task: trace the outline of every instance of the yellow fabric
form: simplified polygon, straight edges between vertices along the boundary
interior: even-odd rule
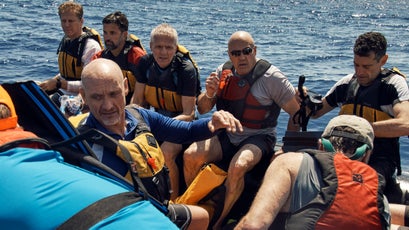
[[[179,95],[174,91],[167,90],[159,88],[152,86],[146,85],[145,88],[145,93],[144,93],[146,101],[153,107],[157,109],[163,109],[172,112],[182,112],[183,110],[181,95]]]
[[[68,119],[72,125],[76,128],[78,128],[81,123],[84,119],[88,117],[89,113],[83,113],[85,114],[81,114],[74,116],[70,116]]]
[[[199,73],[199,69],[197,64],[195,60],[192,57],[188,49],[182,45],[178,44],[177,51],[182,53],[183,54],[188,57],[193,64],[196,69],[197,73]]]
[[[227,176],[226,172],[218,167],[214,164],[208,164],[204,166],[184,193],[175,200],[175,203],[195,205],[202,199],[207,195],[214,189],[222,184]]]
[[[17,126],[17,120],[18,120],[14,105],[12,100],[10,96],[6,90],[0,85],[0,102],[1,104],[5,104],[9,109],[11,113],[11,116],[7,118],[1,119],[0,120],[0,131],[1,131],[18,127]]]
[[[137,45],[139,47],[144,51],[146,52],[146,50],[141,42],[141,40],[137,36],[133,34],[129,34],[129,38],[133,40],[133,44]]]
[[[139,178],[151,177],[155,175],[163,169],[165,162],[162,150],[156,140],[151,133],[147,132],[141,134],[136,137],[131,141],[119,140],[119,143],[123,145],[127,148],[131,155],[132,160],[136,163],[136,167]],[[117,150],[117,156],[118,156],[125,161],[127,161],[118,147]],[[129,171],[125,177],[131,181],[132,181],[131,175]]]
[[[382,111],[378,110],[365,106],[360,105],[356,105],[356,113],[352,112],[354,111],[354,105],[352,104],[346,104],[341,107],[339,114],[340,115],[344,114],[349,115],[356,115],[365,118],[368,122],[372,123],[373,122],[391,119],[392,117],[386,113]],[[361,115],[361,111],[362,109],[362,113]]]
[[[128,80],[129,92],[134,92],[136,80],[136,78],[133,73],[129,70],[124,70],[122,69],[123,76]]]
[[[83,69],[84,65],[81,60],[82,57],[76,57],[79,55],[74,55],[68,54],[70,53],[65,50],[59,50],[58,55],[58,61],[59,69],[61,76],[65,78],[67,80],[80,80],[81,78],[81,73]],[[87,33],[86,34],[80,36],[93,39],[98,42],[101,48],[103,49],[103,45],[100,34],[94,29],[87,27],[83,27],[82,30]],[[81,47],[80,43],[77,48]],[[72,49],[71,52],[75,52]],[[77,64],[80,63],[80,65]]]
[[[72,56],[67,53],[63,51],[59,51],[58,57],[59,69],[62,76],[67,79],[80,79],[81,74],[83,67],[82,61],[80,66],[77,66],[77,58]]]

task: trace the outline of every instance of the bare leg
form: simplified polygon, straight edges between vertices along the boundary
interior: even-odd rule
[[[200,170],[202,166],[206,163],[214,162],[222,159],[222,153],[220,144],[217,137],[215,136],[210,139],[204,141],[196,142],[190,145],[185,151],[183,157],[183,161],[184,161],[183,165],[185,181],[187,186],[189,186],[196,176]]]
[[[165,163],[169,170],[169,174],[172,193],[171,194],[171,200],[172,200],[176,199],[179,194],[179,170],[175,161],[177,156],[182,150],[182,145],[169,142],[163,142],[161,146],[162,152],[164,153]]]
[[[244,179],[244,175],[254,167],[260,160],[262,156],[261,150],[256,146],[251,144],[247,144],[242,147],[235,155],[232,160],[229,166],[227,178],[225,183],[226,189],[226,193],[224,205],[223,210],[219,218],[213,227],[213,229],[221,229],[224,220],[243,191],[245,182]]]
[[[188,205],[192,215],[192,220],[188,228],[190,230],[205,230],[208,228],[209,220],[209,216],[208,212],[204,209],[198,206]]]

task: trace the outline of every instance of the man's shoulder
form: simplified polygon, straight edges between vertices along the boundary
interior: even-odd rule
[[[138,65],[142,67],[146,67],[153,63],[154,59],[153,60],[153,55],[151,54],[144,54],[142,57],[141,55]]]
[[[129,51],[128,54],[128,59],[127,57],[128,62],[132,63],[133,64],[137,65],[140,61],[146,54],[146,52],[141,48],[137,46],[132,46]]]
[[[93,49],[99,51],[103,50],[102,49],[101,44],[93,38],[92,37],[88,37],[86,40],[86,41],[85,45],[86,49]]]
[[[127,105],[125,110],[127,115],[126,114],[126,119],[133,119],[142,120],[146,122],[149,122],[150,118],[154,117],[158,114],[153,111],[148,109],[146,109],[144,108],[134,104],[130,105]]]

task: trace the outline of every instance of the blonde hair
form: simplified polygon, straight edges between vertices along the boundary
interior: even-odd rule
[[[71,1],[66,1],[59,6],[58,11],[59,16],[61,17],[62,14],[66,12],[72,12],[80,19],[84,18],[83,17],[83,6],[78,3]]]

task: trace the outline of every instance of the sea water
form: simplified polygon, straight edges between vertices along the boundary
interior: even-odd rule
[[[397,66],[403,72],[409,75],[409,30],[408,1],[400,0],[389,1],[383,0],[366,1],[362,0],[328,0],[324,1],[304,0],[273,0],[231,1],[213,0],[209,1],[179,0],[159,1],[141,0],[137,1],[125,0],[85,0],[77,2],[83,3],[85,25],[92,27],[102,34],[102,18],[113,11],[121,11],[127,15],[129,20],[129,31],[139,37],[148,51],[150,31],[157,25],[164,22],[169,23],[177,29],[180,43],[187,47],[198,64],[200,69],[202,87],[207,76],[219,65],[227,60],[227,40],[232,33],[238,30],[246,30],[252,34],[256,43],[258,57],[266,59],[279,68],[296,87],[300,75],[306,75],[306,86],[316,92],[323,94],[339,79],[345,75],[354,71],[352,48],[357,35],[369,31],[378,31],[384,34],[388,41],[388,49],[389,59],[385,67]],[[63,33],[61,29],[57,9],[63,1],[41,0],[2,0],[0,4],[0,82],[21,81],[29,80],[42,81],[55,75],[58,71],[56,51]],[[337,109],[316,120],[310,120],[308,130],[313,131],[322,130],[329,119],[336,115]],[[403,169],[409,172],[409,142],[407,137],[401,137],[401,152]],[[279,141],[284,135],[288,119],[287,114],[281,113],[277,130]]]

